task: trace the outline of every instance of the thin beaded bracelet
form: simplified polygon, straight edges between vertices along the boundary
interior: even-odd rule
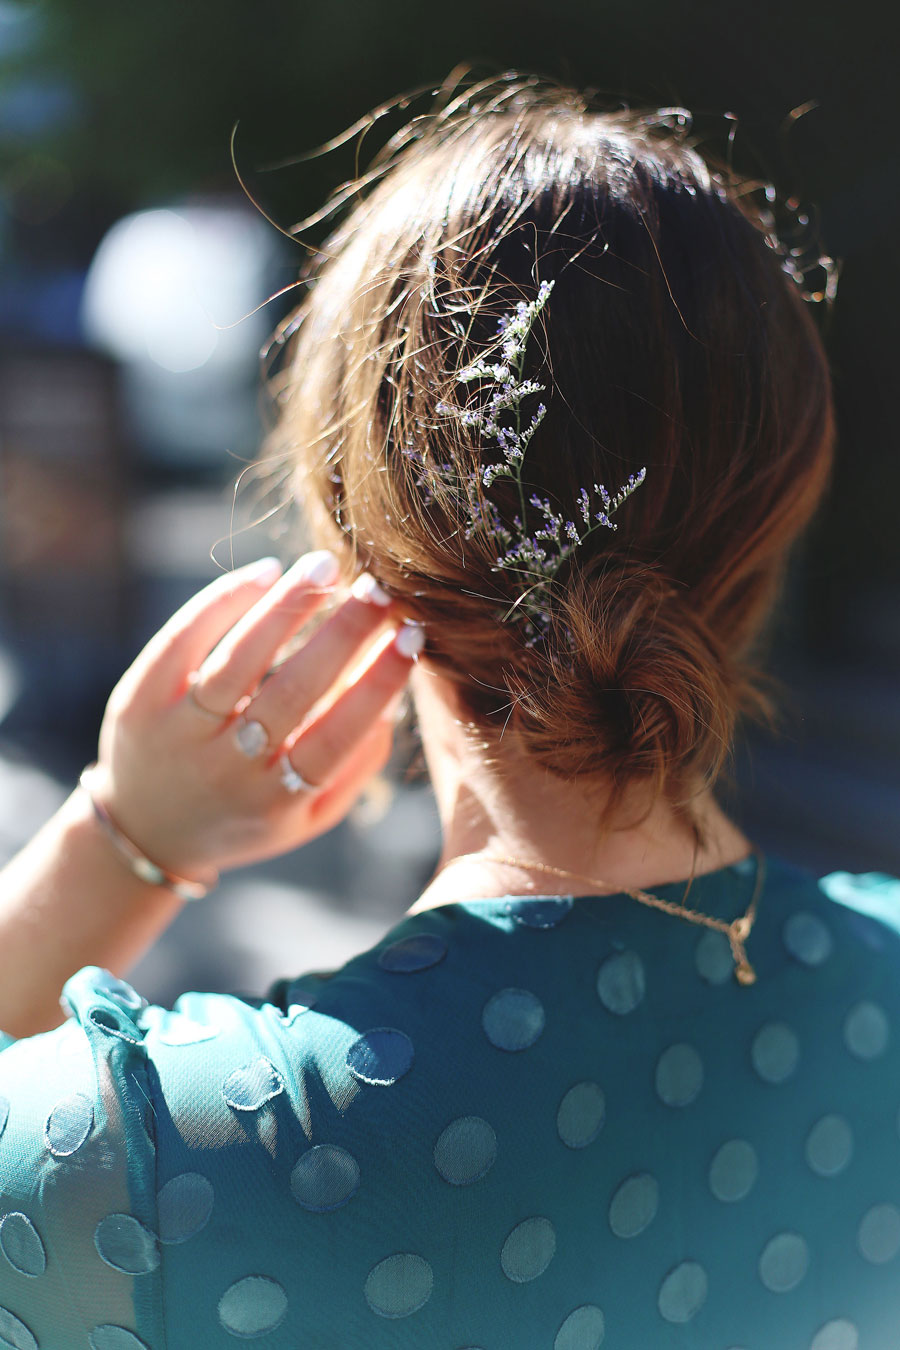
[[[97,767],[96,762],[87,766],[80,775],[79,785],[86,794],[90,802],[96,819],[131,872],[145,883],[169,889],[184,900],[197,900],[206,896],[219,880],[217,873],[209,884],[188,880],[171,874],[148,858],[117,826],[91,787]]]

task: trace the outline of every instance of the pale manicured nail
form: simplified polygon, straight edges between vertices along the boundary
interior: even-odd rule
[[[362,573],[354,582],[351,588],[351,594],[357,599],[366,603],[371,603],[383,608],[391,605],[391,597],[369,573]]]
[[[306,554],[298,560],[292,571],[298,580],[320,587],[332,587],[337,581],[340,574],[340,563],[335,554],[328,550],[318,550]]]
[[[398,630],[394,640],[397,651],[403,656],[415,661],[425,645],[425,633],[422,625],[411,621],[405,621]]]
[[[245,578],[261,586],[268,586],[274,583],[281,575],[283,570],[281,560],[276,557],[272,556],[263,558],[246,566],[242,570]]]

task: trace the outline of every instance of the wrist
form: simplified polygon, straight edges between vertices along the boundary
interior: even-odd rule
[[[97,831],[103,835],[110,851],[131,874],[144,884],[171,891],[182,900],[194,900],[202,898],[218,883],[218,873],[211,870],[202,878],[188,878],[169,871],[163,864],[148,856],[134,839],[123,831],[105,801],[100,767],[95,763],[86,767],[79,779],[80,794],[89,810]]]

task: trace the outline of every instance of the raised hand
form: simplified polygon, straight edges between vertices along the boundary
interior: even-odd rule
[[[320,552],[305,555],[283,576],[276,563],[255,564],[221,577],[187,602],[147,645],[113,691],[101,729],[99,759],[91,786],[116,826],[159,866],[178,876],[202,881],[226,867],[241,865],[293,849],[337,824],[390,754],[393,725],[392,709],[424,640],[421,626],[403,621],[388,597],[369,576],[362,576],[304,643],[279,660],[286,646],[335,593],[340,567],[332,554]]]

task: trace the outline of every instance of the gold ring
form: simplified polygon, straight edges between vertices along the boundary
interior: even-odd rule
[[[199,680],[199,672],[193,671],[189,677],[187,695],[199,712],[211,720],[221,723],[229,719],[233,714],[234,710],[232,709],[225,713],[220,713],[206,707],[201,702],[196,695],[195,688]]]

